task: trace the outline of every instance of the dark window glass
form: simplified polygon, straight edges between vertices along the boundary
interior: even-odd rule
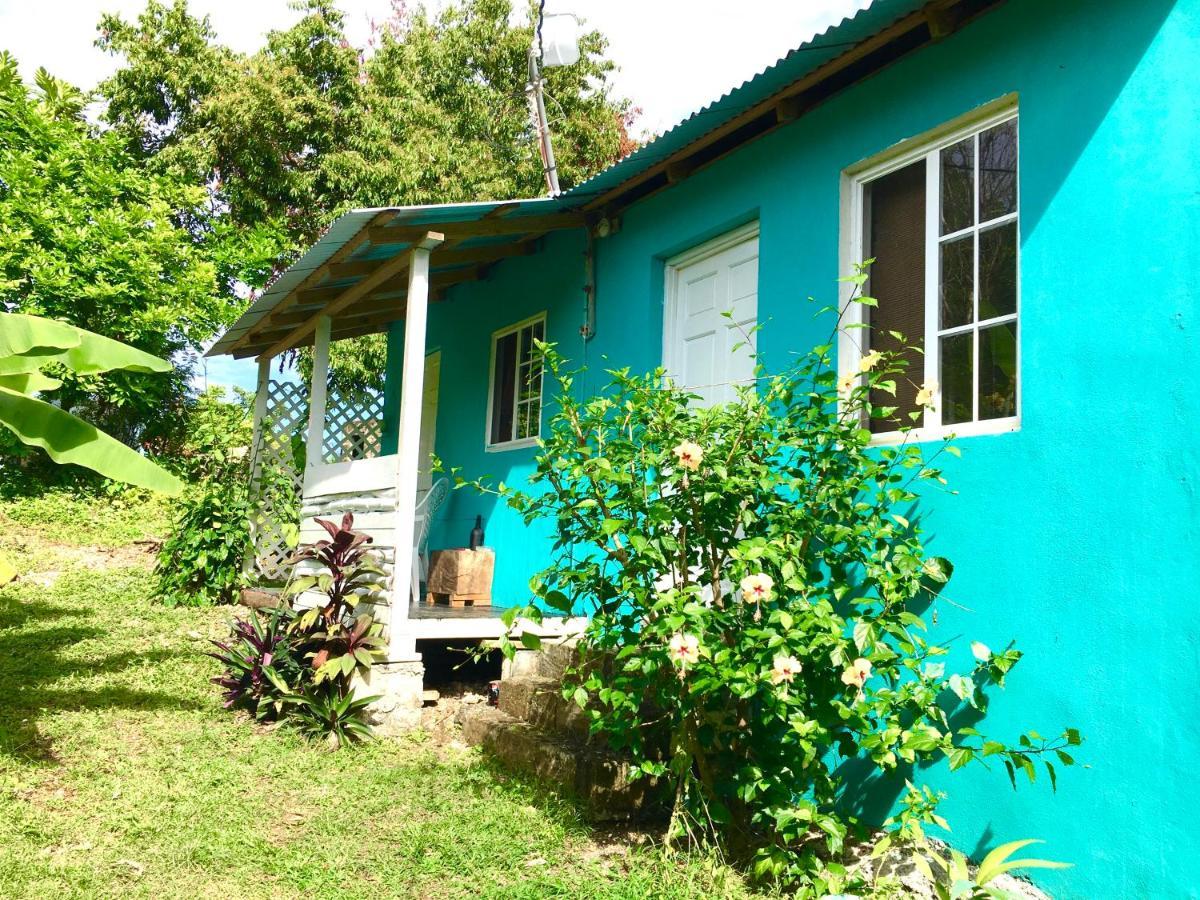
[[[907,363],[906,372],[897,378],[896,396],[877,391],[870,398],[873,406],[897,406],[897,412],[887,420],[875,419],[869,425],[873,432],[892,432],[900,425],[913,425],[909,413],[919,411],[914,399],[924,376],[924,356],[920,349],[924,346],[925,272],[925,163],[917,162],[868,184],[870,217],[867,258],[876,258],[870,269],[870,294],[878,300],[878,306],[870,310],[869,349],[895,353]]]
[[[979,156],[980,176],[980,217],[981,223],[1015,211],[1017,207],[1017,120],[1010,120],[980,134]]]
[[[964,237],[943,243],[940,249],[940,328],[947,329],[973,322],[973,298],[974,234],[969,234]]]
[[[979,419],[1003,418],[1016,415],[1017,365],[1017,323],[1013,321],[982,329],[979,333]]]
[[[1017,261],[1017,223],[1012,221],[1005,224],[981,231],[979,237],[980,321],[1015,313],[1017,308],[1016,285]]]
[[[493,444],[512,441],[515,410],[514,384],[516,375],[518,334],[514,332],[496,340],[493,379],[492,416],[490,440]]]
[[[941,414],[944,425],[971,421],[973,417],[973,374],[973,331],[962,333],[941,338]]]
[[[962,229],[974,224],[974,138],[968,138],[942,150],[940,155],[941,175],[941,234],[945,235]]]

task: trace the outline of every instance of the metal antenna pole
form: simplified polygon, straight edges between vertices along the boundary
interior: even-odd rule
[[[528,90],[535,119],[535,124],[538,134],[539,148],[548,192],[551,197],[556,196],[560,193],[558,176],[544,101],[542,81],[538,64],[538,55],[536,49],[531,46],[528,52],[528,69],[529,85]]]

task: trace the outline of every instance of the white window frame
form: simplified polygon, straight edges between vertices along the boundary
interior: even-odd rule
[[[873,434],[871,444],[888,444],[1020,431],[1023,387],[1021,356],[1023,330],[1021,326],[1020,217],[1020,127],[1017,132],[1017,211],[988,221],[989,228],[1012,220],[1018,223],[1015,313],[944,330],[939,327],[940,289],[940,243],[978,230],[978,183],[975,190],[976,224],[946,235],[940,234],[941,186],[940,151],[968,137],[1010,120],[1019,119],[1017,97],[1010,94],[925,134],[909,139],[878,155],[844,170],[841,179],[841,209],[840,272],[847,274],[866,257],[866,186],[872,181],[924,159],[926,164],[925,311],[923,384],[939,384],[931,407],[925,407],[922,421],[909,432],[896,431]],[[975,332],[973,356],[973,402],[978,404],[979,354],[979,328],[1007,321],[1017,323],[1015,415],[1008,417],[943,425],[940,373],[940,337],[960,332]],[[843,328],[838,340],[839,372],[856,373],[863,354],[861,335],[868,320],[867,306],[851,301],[856,286],[843,281],[840,294]],[[978,244],[976,240],[973,302],[978,313]],[[976,141],[976,172],[978,161],[978,145]]]
[[[760,224],[757,219],[686,250],[665,260],[665,288],[662,345],[662,365],[668,378],[677,383],[679,371],[682,367],[681,351],[683,324],[679,315],[679,276],[681,270],[743,243],[760,237]],[[756,309],[756,325],[759,317]],[[756,344],[753,334],[751,343]],[[761,245],[759,251],[761,262]]]
[[[519,419],[520,406],[533,401],[519,401],[520,357],[520,342],[519,333],[526,328],[539,322],[543,323],[543,341],[546,336],[546,310],[521,321],[493,332],[491,339],[491,351],[489,360],[487,413],[485,427],[484,444],[486,452],[504,451],[536,446],[540,438],[543,404],[545,376],[544,369],[539,384],[538,402],[539,410],[537,434],[528,437],[491,443],[493,408],[495,395],[496,359],[497,348],[499,340],[514,333],[518,334],[518,357],[514,373],[514,429]]]

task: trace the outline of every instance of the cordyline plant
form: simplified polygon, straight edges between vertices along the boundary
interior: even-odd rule
[[[233,621],[231,628],[232,636],[226,641],[212,641],[219,651],[207,654],[225,665],[225,673],[210,680],[224,689],[224,708],[243,707],[261,721],[277,718],[285,711],[284,697],[293,691],[300,680],[301,668],[293,652],[288,628],[294,616],[290,608],[280,607],[265,613],[255,612],[247,619]]]
[[[703,408],[696,397],[670,386],[662,369],[641,377],[616,369],[605,392],[583,400],[572,395],[574,376],[549,344],[539,347],[560,403],[541,445],[529,491],[498,489],[529,523],[548,520],[556,525],[553,563],[533,581],[538,604],[509,611],[509,617],[541,618],[540,607],[591,615],[580,645],[585,663],[569,674],[565,688],[590,713],[592,728],[632,755],[644,774],[665,780],[674,791],[673,841],[713,843],[766,878],[818,890],[831,886],[831,872],[853,820],[843,813],[841,764],[856,759],[886,774],[945,758],[953,770],[992,756],[1034,780],[1035,762],[1072,764],[1065,747],[1080,741],[1072,728],[1050,742],[1031,730],[1014,747],[957,724],[953,707],[985,708],[985,687],[1000,686],[1021,653],[973,644],[974,667],[962,672],[947,672],[947,646],[927,640],[923,613],[952,572],[948,561],[927,555],[910,509],[920,501],[916,486],[945,484],[935,459],[956,450],[948,444],[871,447],[870,417],[901,418],[894,407],[873,406],[870,397],[893,393],[905,361],[882,352],[866,354],[857,370],[837,376],[832,339],[775,376],[758,369],[757,386],[741,389],[735,402]],[[926,387],[917,402],[931,404],[936,391]],[[905,431],[918,416],[894,424]]]
[[[380,592],[380,578],[385,574],[370,552],[371,536],[353,529],[353,515],[346,512],[339,525],[320,518],[314,519],[330,537],[302,547],[291,560],[293,564],[316,563],[319,571],[293,579],[287,593],[295,598],[311,590],[325,595],[323,601],[298,613],[290,630],[301,658],[307,660],[313,674],[305,690],[287,698],[297,704],[297,714],[308,723],[310,731],[324,733],[334,746],[370,733],[361,717],[365,707],[377,697],[353,697],[352,676],[370,670],[383,645],[380,627],[369,614],[354,612],[360,603],[376,600]]]
[[[364,711],[377,697],[355,695],[353,677],[370,669],[383,643],[379,627],[368,614],[354,614],[360,602],[376,600],[382,571],[369,552],[370,537],[353,529],[353,515],[346,514],[339,525],[317,518],[330,537],[302,547],[291,560],[292,564],[316,563],[317,571],[292,579],[282,597],[287,604],[266,614],[254,613],[249,620],[234,620],[230,642],[213,642],[221,652],[208,654],[226,665],[225,674],[211,680],[225,689],[225,707],[243,706],[260,719],[290,716],[308,734],[324,736],[333,748],[371,735]],[[324,594],[324,600],[297,610],[290,603],[310,591]]]

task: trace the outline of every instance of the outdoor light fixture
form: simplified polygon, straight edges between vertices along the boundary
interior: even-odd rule
[[[526,89],[538,137],[540,153],[549,196],[557,196],[560,192],[559,183],[545,107],[540,66],[551,67],[572,65],[580,59],[579,40],[579,20],[574,14],[564,13],[544,15],[544,0],[540,7],[534,41],[528,52],[528,84]]]

